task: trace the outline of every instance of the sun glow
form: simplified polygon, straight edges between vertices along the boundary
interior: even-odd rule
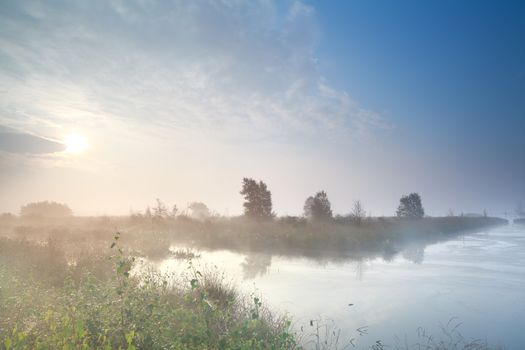
[[[66,147],[65,152],[70,153],[77,154],[83,151],[87,148],[87,143],[86,139],[82,136],[77,134],[71,134],[66,136],[64,141],[66,145]]]

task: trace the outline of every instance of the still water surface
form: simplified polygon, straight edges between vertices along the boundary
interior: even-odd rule
[[[383,344],[413,344],[419,342],[418,328],[439,337],[445,337],[439,326],[446,326],[451,318],[449,329],[460,323],[459,329],[465,338],[486,340],[493,345],[504,345],[506,349],[523,349],[525,345],[525,226],[509,225],[467,235],[449,241],[426,246],[413,246],[386,260],[382,258],[342,261],[320,261],[282,256],[245,255],[229,251],[200,251],[201,257],[193,262],[200,269],[215,267],[224,272],[226,277],[246,292],[261,296],[264,304],[275,310],[293,315],[295,329],[305,334],[311,332],[310,319],[322,319],[342,330],[340,344],[348,344],[351,339],[358,349],[370,346],[380,339]],[[157,264],[163,272],[182,270],[188,266],[187,262],[169,258]]]

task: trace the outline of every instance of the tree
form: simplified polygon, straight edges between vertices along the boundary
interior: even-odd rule
[[[308,197],[305,202],[304,207],[304,215],[308,218],[312,220],[326,220],[332,218],[332,213],[330,201],[328,199],[326,191],[321,191],[312,196]]]
[[[209,209],[204,203],[200,202],[194,202],[188,205],[188,207],[189,213],[190,211],[189,216],[195,219],[202,220],[208,218],[211,214]]]
[[[366,212],[363,207],[362,203],[358,200],[357,199],[354,203],[351,214],[352,221],[359,225],[361,224],[366,215]]]
[[[177,205],[173,205],[171,213],[171,217],[174,219],[175,219],[178,213],[178,209]]]
[[[521,217],[525,217],[525,210],[523,206],[523,202],[522,204],[521,202],[517,204],[515,211],[516,216]]]
[[[157,198],[156,201],[156,205],[153,209],[153,214],[154,218],[160,219],[162,218],[166,218],[169,216],[168,213],[168,209],[164,203],[162,202]]]
[[[72,216],[72,210],[65,204],[55,202],[43,201],[41,202],[35,202],[22,206],[20,212],[21,216],[28,217],[55,217],[53,218],[61,217],[65,217]]]
[[[397,216],[407,218],[424,218],[424,209],[422,205],[421,199],[418,193],[412,193],[406,196],[402,196],[399,206],[397,210]]]
[[[267,189],[267,185],[261,181],[258,182],[250,178],[243,178],[242,183],[242,190],[239,192],[244,196],[245,200],[243,204],[245,216],[256,219],[266,219],[273,218],[271,192]]]

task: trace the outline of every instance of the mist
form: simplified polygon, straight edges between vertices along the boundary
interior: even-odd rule
[[[2,4],[0,15],[0,349],[343,349],[520,349],[525,340],[519,325],[524,324],[525,232],[525,117],[525,29],[523,4],[487,2],[475,4],[431,1],[423,3],[286,1],[146,1],[42,2],[26,0]]]

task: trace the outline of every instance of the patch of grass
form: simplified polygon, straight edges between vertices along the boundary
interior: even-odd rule
[[[494,347],[490,346],[486,341],[478,339],[468,339],[464,337],[460,331],[461,323],[455,318],[451,318],[446,325],[440,325],[441,333],[439,336],[429,333],[423,328],[418,328],[416,334],[416,340],[410,340],[406,338],[402,340],[398,338],[396,343],[392,348],[399,350],[482,350],[488,350],[492,349],[497,350],[502,350],[505,348],[500,346]]]
[[[241,298],[233,287],[224,283],[220,275],[202,273],[192,268],[188,278],[183,278],[177,283],[168,283],[167,278],[154,273],[133,277],[129,274],[135,260],[119,245],[120,236],[116,235],[112,246],[113,254],[111,258],[113,273],[109,279],[104,275],[98,276],[90,272],[93,266],[84,264],[68,265],[61,254],[54,254],[52,245],[39,245],[24,241],[0,240],[0,257],[9,256],[0,266],[0,349],[214,349],[290,349],[299,348],[294,336],[290,331],[290,321],[274,317],[255,298],[247,302]],[[59,270],[61,282],[54,280],[49,284],[47,270],[55,272]],[[22,251],[26,253],[27,260],[21,256]],[[60,261],[60,268],[54,265]]]

